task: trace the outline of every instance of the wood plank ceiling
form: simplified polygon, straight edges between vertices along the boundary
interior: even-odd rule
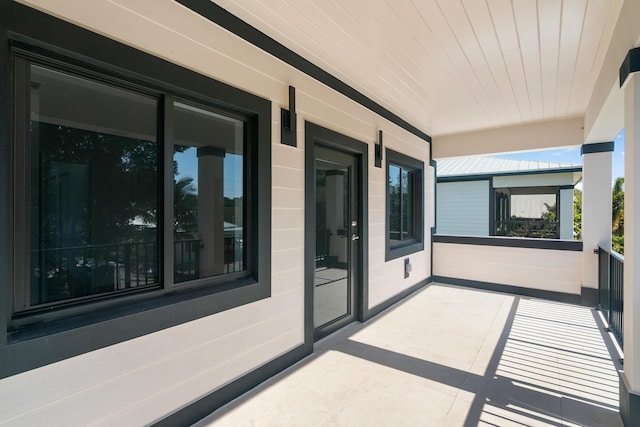
[[[522,123],[583,115],[598,74],[623,0],[215,0],[216,3],[426,132],[435,136]]]

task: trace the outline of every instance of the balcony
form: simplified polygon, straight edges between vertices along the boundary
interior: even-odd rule
[[[433,283],[368,323],[352,325],[316,344],[312,355],[202,420],[198,425],[271,425],[288,426],[311,425],[466,425],[559,425],[622,426],[618,410],[618,361],[616,351],[604,332],[600,313],[583,307],[518,296]]]

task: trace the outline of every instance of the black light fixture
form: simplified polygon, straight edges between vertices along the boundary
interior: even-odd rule
[[[382,161],[383,139],[383,131],[379,130],[378,138],[378,142],[375,146],[375,166],[379,168],[383,167],[382,166]]]
[[[296,147],[297,145],[297,119],[295,103],[295,87],[289,85],[289,110],[281,109],[281,143],[289,146]]]

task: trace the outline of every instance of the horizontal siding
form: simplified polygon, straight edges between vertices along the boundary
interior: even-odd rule
[[[454,235],[489,236],[489,180],[473,181],[437,183],[437,230],[438,234]]]
[[[557,250],[466,245],[443,243],[434,243],[434,275],[469,280],[521,287],[540,290],[580,295],[582,286],[583,262],[583,253],[579,251],[565,251]]]
[[[549,186],[555,186],[574,185],[574,173],[556,173],[554,174],[535,174],[516,176],[512,176],[494,177],[493,182],[494,188],[515,187],[526,187]]]
[[[429,166],[429,144],[415,136],[172,1],[153,2],[128,0],[86,2],[82,1],[26,0],[27,4],[119,41],[272,101],[272,297],[260,301],[0,380],[0,425],[114,425],[147,424],[181,408],[303,343],[304,337],[304,121],[308,120],[369,144],[369,293],[369,308],[373,307],[430,276],[430,229],[433,225],[433,170]],[[403,259],[386,263],[384,259],[385,187],[384,168],[374,168],[374,147],[379,129],[384,130],[385,146],[425,162],[425,251],[410,255],[413,271],[409,279],[403,279]],[[295,85],[298,119],[297,148],[280,145],[280,108],[288,108],[288,85]]]

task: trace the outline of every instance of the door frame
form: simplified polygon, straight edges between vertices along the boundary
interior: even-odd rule
[[[358,165],[358,174],[356,178],[356,187],[359,198],[357,216],[360,227],[360,243],[355,254],[357,267],[354,299],[355,303],[355,321],[364,321],[368,300],[368,167],[368,144],[305,120],[305,224],[304,239],[305,243],[304,258],[304,279],[305,283],[304,300],[304,317],[305,343],[313,344],[314,340],[314,287],[316,246],[315,242],[316,222],[316,189],[315,174],[316,146],[321,146],[343,152],[354,156]]]

